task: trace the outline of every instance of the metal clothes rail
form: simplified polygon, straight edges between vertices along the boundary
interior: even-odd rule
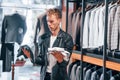
[[[103,1],[105,2],[105,15],[104,19],[105,21],[104,34],[104,40],[103,53],[103,59],[99,60],[99,59],[97,60],[101,62],[101,60],[104,61],[100,64],[104,66],[102,66],[103,68],[103,73],[104,77],[103,75],[104,79],[105,80],[106,80],[106,60],[108,62],[106,58],[106,55],[107,51],[106,53],[107,45],[107,28],[108,24],[107,26],[108,20],[108,0]],[[69,2],[71,2],[78,3],[78,2],[82,3],[82,21],[81,34],[80,32],[81,37],[81,41],[80,44],[82,48],[82,44],[83,40],[82,42],[83,34],[83,28],[84,24],[85,10],[85,0],[82,0],[82,2],[78,0],[67,0],[66,5],[66,32],[68,28],[68,14]],[[83,53],[82,49],[81,47],[81,52],[80,56],[77,56],[77,59],[79,59],[81,64],[80,63],[81,67],[81,74],[82,72],[81,76],[81,80],[83,80],[83,63],[85,56]],[[90,59],[92,59],[91,56]],[[87,55],[86,57],[88,58]],[[111,61],[110,63],[112,63]],[[109,66],[111,66],[110,64]],[[73,54],[74,56],[74,53]]]
[[[68,28],[68,14],[69,2],[78,3],[82,3],[82,24],[80,36],[81,36],[81,41],[80,39],[81,43],[80,41],[81,47],[82,47],[82,43],[83,43],[82,39],[83,35],[83,27],[84,23],[85,9],[85,0],[80,1],[82,0],[67,0],[66,5],[66,32]],[[82,53],[80,57],[78,57],[82,60],[80,61],[81,69],[81,74],[82,72],[81,76],[80,74],[81,80],[83,80],[83,60],[82,62],[83,58],[82,48],[81,48],[81,53]]]

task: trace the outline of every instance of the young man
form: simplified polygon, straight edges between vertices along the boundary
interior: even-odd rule
[[[60,10],[55,8],[53,9],[49,9],[47,12],[47,23],[49,27],[50,31],[50,33],[47,33],[47,32],[41,36],[40,35],[39,42],[40,40],[39,47],[39,54],[37,58],[35,59],[35,63],[41,65],[40,76],[40,80],[69,80],[69,79],[67,75],[67,67],[69,60],[70,57],[72,52],[73,46],[73,42],[72,38],[69,34],[65,32],[60,28],[60,24],[62,16]],[[52,49],[56,47],[58,49],[54,50],[53,50],[49,52],[48,48],[49,49],[52,48]],[[64,50],[64,55],[63,53],[62,55],[63,51],[60,51],[61,49]]]

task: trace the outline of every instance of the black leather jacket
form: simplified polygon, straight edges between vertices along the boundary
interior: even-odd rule
[[[41,64],[40,76],[40,80],[44,80],[44,79],[46,72],[47,64],[48,66],[47,52],[50,45],[50,38],[51,34],[46,34],[42,35],[39,39],[40,39],[39,42],[40,40],[39,47],[39,54],[37,58],[35,59],[35,63],[39,64],[40,66]],[[60,30],[56,40],[55,41],[53,45],[53,47],[59,47],[63,48],[67,51],[71,53],[72,53],[73,45],[73,41],[71,36],[67,33],[61,30]],[[69,61],[62,60],[64,61],[60,63],[57,62],[55,66],[53,67],[52,71],[52,75],[51,80],[69,80],[69,79],[67,75],[67,65]]]

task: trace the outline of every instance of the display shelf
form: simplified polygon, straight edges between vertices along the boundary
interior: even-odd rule
[[[91,56],[85,55],[83,55],[83,60],[81,61],[86,62],[92,64],[98,65],[99,66],[103,66],[103,59],[97,58]],[[106,63],[106,68],[118,71],[120,71],[120,63],[112,61],[107,60]],[[79,58],[81,58],[81,54],[79,53],[77,53],[73,52],[71,56],[72,61],[78,60],[82,60]]]

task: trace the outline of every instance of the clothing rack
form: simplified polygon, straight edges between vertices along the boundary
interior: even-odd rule
[[[81,35],[81,40],[80,45],[81,43],[81,54],[82,52],[81,57],[81,74],[82,72],[81,76],[81,80],[83,80],[84,75],[83,74],[83,48],[82,50],[83,43],[82,45],[83,41],[83,28],[84,24],[85,12],[85,0],[82,0],[82,23],[81,27],[82,25],[81,30],[80,37]]]
[[[106,59],[107,61],[106,57],[107,51],[106,52],[107,46],[107,30],[108,24],[107,26],[108,22],[108,0],[105,0],[105,19],[104,17],[105,21],[104,36],[104,40],[103,53],[103,76],[104,74],[103,79],[106,80]]]
[[[119,68],[120,64],[120,63],[115,61],[111,61],[107,58],[106,53],[107,55],[107,29],[108,23],[107,25],[108,21],[108,5],[109,1],[112,1],[110,0],[106,0],[104,1],[105,5],[105,15],[104,19],[105,23],[104,32],[104,42],[103,51],[103,55],[101,56],[99,55],[101,57],[95,57],[98,56],[98,55],[93,54],[94,56],[85,55],[83,52],[83,51],[81,47],[81,51],[73,51],[73,53],[71,57],[73,61],[76,60],[80,60],[81,70],[81,80],[83,80],[83,62],[86,62],[100,66],[104,67],[103,68],[103,79],[106,80],[107,80],[106,77],[106,68],[118,71],[120,71],[120,66]],[[83,38],[83,34],[82,36],[83,32],[84,19],[85,15],[85,0],[82,0],[82,27],[81,31],[80,35],[81,33],[81,38]],[[66,14],[66,32],[68,28],[68,11],[69,5],[68,7],[69,3],[70,2],[75,2],[73,3],[80,2],[79,0],[75,1],[71,0],[67,0],[66,5],[67,9]],[[81,44],[80,44],[82,48],[82,41],[83,42],[81,39]]]
[[[100,66],[103,66],[103,60],[102,57],[104,56],[92,57],[94,56],[83,55],[83,61],[88,63]],[[120,71],[120,66],[119,68],[120,64],[120,63],[113,61],[106,60],[106,68],[108,68],[116,71]],[[81,52],[77,51],[73,51],[72,58],[72,60],[73,62],[77,60],[82,60],[80,59],[81,55]]]
[[[66,5],[66,32],[68,28],[68,14],[69,2],[78,3],[82,3],[82,16],[86,15],[85,14],[85,8],[84,10],[85,6],[85,1],[83,0],[82,1],[78,0],[67,0]],[[82,48],[81,49],[81,56],[79,58],[81,59],[80,63],[81,67],[81,72],[82,74],[79,76],[81,76],[81,80],[83,80],[83,63],[82,59],[83,60]],[[84,24],[84,17],[82,17],[82,27]],[[83,31],[81,28],[81,34],[80,32],[82,38],[82,34],[83,34],[82,31]],[[82,39],[81,40],[80,44],[81,42],[82,44]],[[80,46],[82,47],[82,45]]]
[[[66,3],[66,32],[68,28],[68,13],[69,3],[80,3],[82,1],[78,0],[67,0]]]

